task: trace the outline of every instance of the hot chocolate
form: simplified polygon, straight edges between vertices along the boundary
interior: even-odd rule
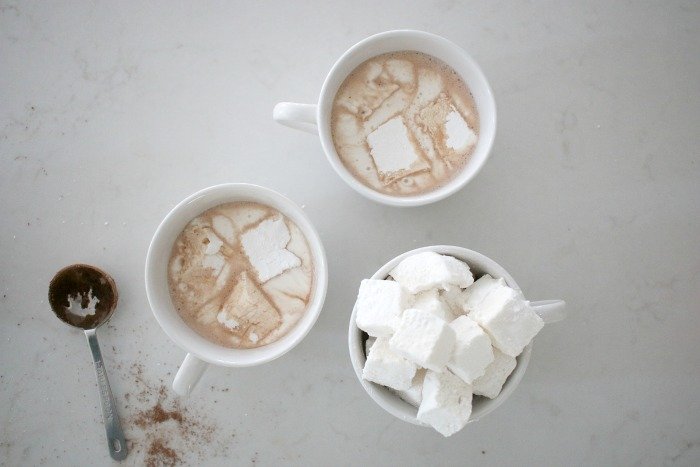
[[[335,96],[331,117],[332,136],[336,151],[345,167],[363,184],[381,193],[398,196],[416,195],[437,189],[455,177],[466,165],[478,141],[479,119],[473,97],[464,81],[449,65],[429,55],[413,51],[401,51],[376,56],[359,65],[344,81]]]
[[[172,249],[168,270],[168,280],[171,298],[179,314],[187,324],[205,338],[222,346],[234,348],[253,348],[272,343],[284,336],[302,317],[310,301],[314,276],[314,267],[308,243],[298,226],[274,208],[254,202],[234,202],[220,205],[206,211],[191,221],[178,237]]]

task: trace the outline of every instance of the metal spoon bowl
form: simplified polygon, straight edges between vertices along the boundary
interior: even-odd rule
[[[118,296],[116,285],[112,277],[98,268],[84,264],[76,264],[64,268],[57,272],[49,285],[48,300],[55,315],[66,324],[83,329],[92,352],[98,383],[101,403],[109,450],[111,457],[116,460],[122,460],[129,454],[117,411],[115,401],[110,388],[95,329],[105,323],[112,315],[116,307]]]

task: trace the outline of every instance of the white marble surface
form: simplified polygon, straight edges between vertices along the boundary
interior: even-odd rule
[[[144,366],[143,378],[153,385],[168,384],[184,353],[169,341],[153,319],[144,293],[144,255],[155,227],[174,204],[201,187],[241,180],[268,186],[304,205],[327,247],[331,279],[325,308],[316,326],[300,346],[272,364],[250,369],[211,369],[187,404],[190,412],[219,428],[211,442],[197,447],[202,453],[182,460],[205,465],[428,465],[698,465],[700,461],[700,138],[700,8],[697,2],[421,2],[406,6],[404,2],[1,2],[0,7],[0,337],[0,464],[109,465],[89,352],[83,336],[54,319],[45,300],[48,281],[61,266],[81,261],[104,267],[118,280],[121,303],[109,326],[98,330],[113,387],[125,420],[147,406],[124,395],[135,391],[134,363]],[[496,412],[447,440],[428,430],[401,423],[376,407],[354,378],[346,346],[347,322],[359,281],[397,253],[437,242],[481,250],[507,267],[532,299],[566,298],[571,319],[543,331],[537,339],[530,368],[516,394]],[[368,202],[339,181],[323,157],[317,138],[275,125],[270,116],[275,101],[314,101],[329,67],[346,48],[374,32],[411,27],[439,33],[464,46],[480,62],[494,89],[500,114],[494,153],[479,177],[455,196],[427,208],[395,209]],[[135,444],[126,465],[143,464],[145,440],[127,423],[127,434]]]

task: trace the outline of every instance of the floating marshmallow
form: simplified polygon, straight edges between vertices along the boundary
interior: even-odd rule
[[[401,261],[389,274],[412,294],[435,288],[445,289],[454,286],[465,288],[473,283],[473,277],[467,264],[455,258],[429,251],[410,256]]]
[[[437,373],[428,370],[425,376],[422,392],[422,400],[417,415],[417,419],[430,425],[437,431],[446,437],[450,436],[463,428],[469,420],[472,407],[472,387],[453,374],[448,371]]]
[[[488,274],[482,276],[466,289],[466,299],[463,306],[467,313],[471,312],[475,307],[479,305],[490,291],[494,290],[500,286],[505,286],[505,281],[501,278],[495,279]]]
[[[420,155],[409,136],[408,130],[403,121],[402,117],[398,116],[381,125],[367,136],[367,142],[370,148],[370,152],[380,176],[390,183],[396,179],[396,175],[404,176],[430,167]]]
[[[455,334],[445,321],[427,311],[411,308],[404,311],[397,329],[389,342],[390,346],[393,351],[420,366],[438,372],[442,371],[450,358],[455,341]]]
[[[226,260],[223,255],[217,253],[215,254],[205,254],[202,258],[202,266],[205,268],[210,268],[215,276],[219,275],[223,269],[226,263]]]
[[[231,243],[236,243],[236,230],[231,219],[223,215],[216,215],[212,220],[212,227],[216,234],[223,239]]]
[[[426,311],[427,311],[446,321],[452,320],[452,314],[448,306],[439,298],[438,289],[430,289],[416,295],[412,307]]]
[[[483,331],[479,325],[466,316],[462,315],[454,320],[449,325],[455,332],[456,338],[456,342],[450,359],[446,367],[465,382],[470,384],[477,378],[481,377],[494,358],[491,341],[487,334]]]
[[[474,394],[484,396],[493,399],[499,395],[505,382],[516,366],[516,358],[505,354],[493,347],[493,352],[494,358],[490,365],[486,368],[484,375],[476,379],[473,383],[473,388]]]
[[[212,231],[208,231],[206,235],[207,241],[205,251],[205,255],[213,255],[218,253],[220,249],[224,242]]]
[[[519,292],[509,287],[499,285],[491,290],[476,308],[468,316],[483,327],[492,339],[493,345],[506,354],[515,357],[521,353],[524,348],[545,324],[542,320],[522,297]]]
[[[365,364],[362,375],[363,379],[398,390],[407,390],[411,388],[413,378],[417,370],[417,366],[403,357],[391,350],[387,338],[378,338],[371,347],[370,351]]]
[[[466,153],[478,140],[476,133],[472,130],[464,119],[454,106],[450,104],[450,111],[447,116],[444,125],[444,133],[446,137],[445,145],[459,154]]]
[[[226,261],[224,257],[220,252],[223,242],[219,236],[212,230],[208,228],[203,229],[204,238],[202,239],[204,243],[204,254],[202,257],[202,267],[212,269],[214,276],[218,276],[223,268]]]
[[[401,399],[417,408],[419,407],[422,401],[422,392],[423,384],[426,372],[426,369],[418,369],[412,381],[412,385],[409,389],[402,391],[397,391],[397,393]]]
[[[249,229],[241,235],[241,242],[244,252],[256,271],[259,281],[263,283],[287,270],[301,265],[301,260],[285,248],[291,239],[289,230],[283,218],[278,217],[264,220],[257,226]]]
[[[266,296],[247,272],[243,271],[239,276],[236,284],[230,294],[224,302],[216,320],[232,332],[255,342],[266,336],[280,325],[282,320],[278,311],[269,301]]]
[[[410,297],[398,282],[386,280],[365,279],[361,283],[356,304],[356,325],[370,335],[377,337],[389,337],[397,327],[400,315],[410,302]]]

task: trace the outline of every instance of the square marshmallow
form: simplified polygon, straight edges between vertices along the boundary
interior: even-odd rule
[[[505,354],[501,352],[497,349],[493,347],[493,352],[494,358],[492,362],[486,369],[484,375],[476,379],[473,383],[473,388],[474,394],[484,396],[492,399],[498,396],[501,391],[504,384],[508,377],[516,367],[517,363],[516,358]]]
[[[462,289],[456,286],[451,286],[440,292],[440,298],[447,306],[454,317],[466,314],[466,302],[469,296],[469,288],[465,289]]]
[[[464,154],[477,142],[478,138],[475,132],[469,126],[460,113],[456,110],[454,106],[450,105],[450,111],[446,118],[444,125],[444,133],[446,137],[445,145],[459,154]]]
[[[365,279],[361,283],[356,303],[356,325],[370,335],[377,337],[387,337],[393,334],[403,310],[409,306],[411,297],[406,292],[400,284],[394,281],[384,280]]]
[[[489,364],[493,361],[494,357],[492,349],[491,341],[487,334],[483,331],[479,325],[466,316],[462,315],[448,325],[455,331],[456,341],[452,355],[446,367],[465,382],[470,384],[477,378],[483,375]]]
[[[448,371],[437,373],[428,370],[423,383],[422,400],[417,415],[417,419],[430,425],[443,436],[448,437],[462,429],[468,421],[471,413],[472,405],[472,387]]]
[[[385,122],[367,136],[367,142],[370,148],[370,152],[380,176],[392,181],[396,178],[396,174],[405,175],[429,168],[428,164],[421,157],[409,136],[409,132],[400,115]]]
[[[455,341],[455,334],[445,321],[429,312],[413,308],[409,308],[403,313],[398,327],[388,343],[393,351],[420,366],[438,372],[442,371],[450,358]]]
[[[422,399],[422,389],[426,371],[425,369],[418,369],[412,381],[411,387],[407,390],[401,391],[397,391],[397,393],[401,399],[417,408],[420,406]]]
[[[505,286],[505,281],[501,278],[495,279],[487,273],[477,280],[465,290],[466,294],[466,299],[463,305],[466,313],[470,312],[481,303],[488,293],[499,286]]]
[[[464,289],[473,283],[473,277],[467,264],[453,257],[428,251],[410,256],[401,261],[390,273],[393,278],[407,289],[410,293],[414,294],[434,288],[446,289],[453,285]]]
[[[287,270],[301,265],[301,259],[285,248],[291,239],[289,230],[283,218],[279,217],[264,220],[257,226],[248,230],[241,235],[241,244],[244,252],[257,273],[259,282],[263,283]]]
[[[412,383],[410,388],[406,390],[396,390],[397,395],[403,400],[417,408],[420,404],[422,399],[422,386],[426,371],[425,369],[419,368],[413,378]],[[378,339],[370,336],[365,342],[365,355],[368,356],[373,345]]]
[[[489,292],[479,305],[468,316],[483,327],[492,339],[493,345],[506,354],[515,357],[521,353],[525,346],[529,344],[531,340],[544,326],[544,322],[533,310],[518,291],[506,286],[497,286]]]
[[[416,295],[412,307],[426,311],[427,311],[448,322],[453,319],[452,313],[446,303],[441,300],[437,289],[430,289]]]
[[[371,348],[374,343],[376,340],[376,338],[371,336],[369,336],[365,342],[365,347],[364,345],[365,351],[365,356],[368,356]]]
[[[396,353],[390,349],[387,338],[378,338],[371,347],[370,351],[364,366],[362,375],[363,379],[397,390],[407,390],[411,388],[413,378],[417,370],[417,366]]]

